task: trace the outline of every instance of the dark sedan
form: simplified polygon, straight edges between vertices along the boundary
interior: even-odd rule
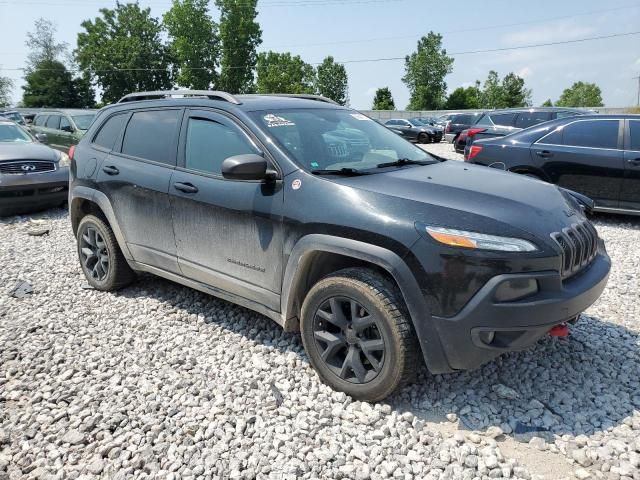
[[[596,211],[615,213],[640,214],[640,115],[585,115],[550,121],[504,137],[474,141],[465,162],[501,168],[547,181],[588,196],[594,200]]]
[[[63,205],[67,199],[69,175],[69,157],[65,154],[40,143],[27,131],[13,122],[5,120],[0,120],[0,216],[23,213]]]
[[[436,142],[440,142],[443,134],[441,130],[427,125],[416,119],[391,119],[385,122],[385,126],[389,128],[410,141],[422,144]]]

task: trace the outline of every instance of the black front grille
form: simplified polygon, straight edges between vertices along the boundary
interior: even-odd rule
[[[0,163],[0,174],[20,174],[41,173],[55,170],[55,165],[53,162],[39,161],[21,161],[17,162],[6,162]]]
[[[579,224],[575,224],[562,230],[562,232],[556,232],[550,235],[559,246],[562,252],[562,274],[563,278],[567,278],[577,273],[590,264],[597,254],[598,242],[598,237],[597,232],[590,222],[586,221]]]

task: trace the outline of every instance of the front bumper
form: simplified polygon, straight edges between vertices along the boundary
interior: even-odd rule
[[[69,167],[62,167],[50,172],[19,175],[0,175],[0,216],[21,214],[61,205],[67,200],[69,180]]]
[[[563,281],[559,273],[552,271],[497,275],[483,286],[455,317],[432,317],[440,338],[441,345],[451,370],[462,370],[473,369],[506,352],[522,350],[533,344],[547,333],[554,326],[574,319],[596,301],[606,286],[611,264],[601,240],[598,254],[590,265],[577,275]],[[497,289],[505,280],[534,279],[538,282],[539,292],[520,301],[500,302],[495,300]],[[485,343],[487,332],[493,332],[494,338],[490,344]]]

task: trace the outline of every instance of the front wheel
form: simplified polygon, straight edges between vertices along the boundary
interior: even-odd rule
[[[412,378],[420,364],[418,343],[400,294],[391,282],[369,270],[357,268],[343,270],[324,278],[314,285],[306,297],[302,308],[301,329],[303,344],[313,366],[323,381],[336,390],[344,392],[359,400],[370,401],[382,400]]]
[[[427,144],[431,143],[431,139],[428,134],[424,133],[421,133],[418,137],[418,143],[421,144]]]

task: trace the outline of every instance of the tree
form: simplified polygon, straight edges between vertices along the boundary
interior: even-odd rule
[[[459,87],[452,92],[447,99],[446,108],[450,110],[473,109],[479,108],[480,104],[481,92],[478,87],[479,83],[478,81],[476,86],[471,86],[466,88],[462,87]]]
[[[81,25],[85,31],[78,34],[77,47],[75,53],[76,59],[86,78],[100,86],[103,91],[103,102],[115,102],[124,95],[136,91],[171,89],[173,77],[168,49],[162,42],[161,35],[162,28],[159,21],[150,15],[150,8],[140,9],[138,4],[117,4],[115,9],[100,9],[101,16],[92,21],[86,20]]]
[[[14,82],[9,78],[0,76],[0,107],[8,107],[11,103],[11,97],[14,86]]]
[[[483,85],[480,106],[482,108],[501,108],[502,104],[502,89],[500,83],[498,72],[491,70],[488,75],[488,76]]]
[[[540,106],[545,107],[553,107],[553,101],[552,103],[551,99],[548,99]]]
[[[169,51],[177,69],[176,83],[187,88],[206,89],[217,85],[217,77],[216,68],[218,64],[219,49],[218,27],[208,13],[208,0],[173,0],[172,6],[162,19],[169,36]]]
[[[317,68],[317,78],[316,85],[318,93],[335,101],[341,105],[348,105],[348,76],[344,65],[336,63],[332,56],[327,56]]]
[[[427,36],[423,36],[418,42],[416,51],[410,55],[405,57],[405,76],[401,79],[407,86],[410,92],[409,110],[428,110],[440,108],[444,104],[447,87],[445,80],[446,75],[452,72],[453,58],[446,55],[446,50],[442,48],[442,36],[430,31]]]
[[[524,87],[525,80],[512,72],[504,77],[502,81],[502,108],[509,108],[531,106],[531,90]]]
[[[257,56],[256,49],[262,42],[261,36],[262,32],[259,25],[255,20],[257,13],[257,0],[215,0],[220,12],[221,68],[219,83],[221,89],[231,93],[250,93],[253,89],[253,72],[257,62]]]
[[[311,94],[315,93],[314,83],[315,81],[315,71],[313,67],[302,60],[300,56],[293,56],[289,53],[279,53],[270,51],[258,53],[256,71],[257,76],[256,89],[257,93],[285,93],[296,94],[307,93]]]
[[[27,57],[27,70],[31,70],[44,61],[53,61],[58,60],[61,55],[67,54],[68,48],[68,44],[63,42],[59,43],[55,41],[55,35],[57,31],[56,25],[52,21],[42,18],[35,20],[34,31],[27,33],[27,40],[24,44],[29,48],[30,52]]]
[[[574,83],[570,88],[565,89],[556,104],[556,106],[567,107],[599,107],[603,106],[601,90],[595,83],[591,83],[579,81]]]
[[[396,109],[392,94],[388,87],[377,88],[373,102],[372,110],[394,110]]]

